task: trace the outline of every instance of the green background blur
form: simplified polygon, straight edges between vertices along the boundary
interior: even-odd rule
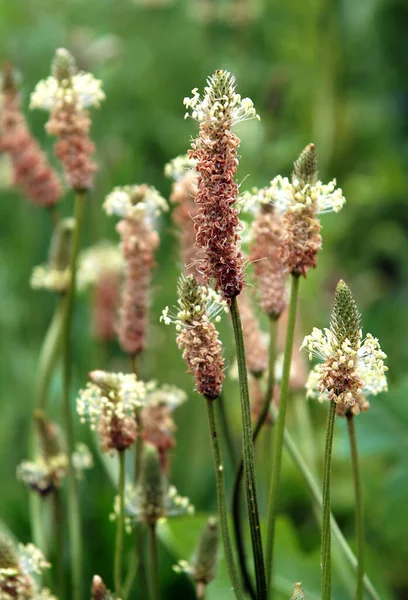
[[[318,149],[320,177],[324,182],[336,177],[348,201],[341,214],[323,216],[324,249],[319,258],[319,267],[301,286],[302,333],[327,325],[334,286],[341,276],[349,283],[362,313],[364,330],[378,336],[388,357],[390,393],[373,399],[371,411],[357,419],[366,506],[368,571],[384,598],[408,598],[408,522],[406,511],[408,496],[408,343],[408,251],[407,168],[408,90],[406,41],[408,8],[404,0],[292,0],[190,1],[75,0],[0,0],[0,59],[11,60],[21,74],[23,105],[28,112],[29,95],[38,80],[48,75],[55,48],[65,46],[76,56],[79,66],[102,79],[107,98],[100,110],[93,113],[92,137],[96,143],[100,171],[87,208],[83,246],[104,238],[117,239],[114,219],[108,219],[100,208],[105,195],[116,185],[147,182],[168,196],[171,183],[162,175],[165,162],[186,151],[198,125],[184,118],[183,98],[217,68],[230,69],[238,78],[238,92],[251,97],[262,119],[238,125],[242,158],[239,171],[242,190],[265,185],[277,174],[290,175],[292,162],[307,143],[313,141]],[[39,349],[53,311],[54,296],[29,289],[29,278],[33,266],[46,260],[51,228],[50,217],[8,186],[6,168],[0,164],[0,518],[23,543],[30,540],[27,491],[15,478],[16,465],[28,455],[28,435]],[[204,404],[194,391],[175,343],[175,331],[158,323],[161,308],[175,303],[175,286],[180,269],[177,234],[169,216],[162,221],[162,237],[152,292],[150,343],[142,364],[143,376],[181,386],[191,397],[177,412],[177,446],[172,455],[171,478],[181,494],[189,496],[196,508],[196,517],[170,520],[162,528],[161,564],[164,598],[195,598],[189,580],[171,571],[171,564],[190,556],[204,517],[217,508]],[[288,598],[294,581],[302,580],[309,600],[319,598],[319,536],[309,497],[290,460],[286,459],[282,487],[281,517],[278,534],[278,585],[281,598]],[[114,526],[108,519],[115,489],[95,451],[95,467],[80,487],[85,529],[87,585],[98,572],[111,587]],[[91,368],[129,369],[127,361],[116,344],[109,348],[109,364],[100,364],[96,345],[90,335],[89,297],[79,297],[75,319],[74,390],[82,387]],[[345,423],[338,421],[335,440],[333,510],[353,548],[353,493]],[[288,424],[307,457],[312,451],[304,433],[302,401],[293,400]],[[263,515],[269,465],[270,435],[265,433],[259,443],[258,470]],[[239,403],[236,382],[226,382],[226,399],[238,450],[240,442]],[[324,431],[324,407],[311,405],[319,475]],[[352,598],[353,576],[340,568],[335,571],[334,600]],[[45,114],[38,111],[27,115],[33,131],[52,156],[52,142],[44,133]],[[222,566],[219,579],[209,587],[209,600],[232,598]],[[51,385],[51,412],[58,420],[61,385],[58,370]],[[220,325],[227,356],[233,356],[228,318]],[[96,448],[85,427],[77,426],[77,436]],[[72,214],[72,196],[68,193],[61,207],[63,214]]]

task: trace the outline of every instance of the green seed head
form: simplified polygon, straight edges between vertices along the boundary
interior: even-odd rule
[[[340,347],[347,338],[353,350],[357,351],[360,346],[361,335],[360,326],[360,321],[361,317],[352,293],[346,283],[342,280],[337,284],[331,318],[330,328]]]
[[[217,520],[214,517],[209,518],[203,531],[193,561],[193,577],[196,582],[202,582],[206,584],[210,583],[215,578],[218,559],[219,533]]]
[[[72,241],[73,235],[75,228],[75,219],[71,218],[66,218],[59,223],[52,237],[49,252],[49,266],[59,271],[64,271],[69,265],[71,255]]]
[[[183,313],[183,320],[188,321],[201,316],[205,313],[206,306],[203,300],[203,288],[198,283],[194,275],[181,275],[178,284],[177,292],[178,290],[179,305],[180,309]]]
[[[294,169],[293,174],[299,181],[303,185],[316,183],[317,179],[317,156],[315,147],[312,143],[307,145],[298,158],[294,163]]]
[[[77,70],[75,60],[69,51],[63,48],[59,48],[56,52],[53,62],[52,67],[52,73],[55,79],[61,82],[65,80],[69,80],[75,74]]]

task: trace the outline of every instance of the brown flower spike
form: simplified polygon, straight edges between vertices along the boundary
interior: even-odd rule
[[[51,115],[46,127],[48,133],[57,137],[55,148],[56,155],[64,167],[65,175],[68,186],[78,191],[90,189],[93,185],[93,178],[97,167],[92,158],[95,148],[89,137],[89,131],[91,122],[86,108],[90,106],[98,106],[104,98],[100,81],[94,79],[91,74],[78,72],[73,56],[66,50],[61,48],[57,50],[52,70],[53,76],[44,81],[40,81],[32,95],[31,102],[31,108],[42,108],[51,111]]]
[[[3,102],[0,126],[1,131],[0,144],[0,150],[10,155],[14,173],[14,182],[34,204],[46,207],[52,207],[61,199],[62,187],[58,176],[48,163],[47,158],[30,132],[24,116],[21,110],[20,99],[18,92],[15,75],[10,64],[5,64],[3,68]]]
[[[183,349],[183,357],[188,365],[188,370],[194,377],[198,393],[210,400],[215,400],[220,394],[224,377],[224,361],[222,357],[222,347],[218,337],[218,333],[214,325],[209,318],[227,306],[220,301],[215,293],[209,288],[199,285],[193,275],[186,276],[182,275],[179,280],[178,291],[180,311],[173,320],[167,307],[163,312],[161,319],[167,324],[175,322],[180,332],[177,338],[179,348]]]
[[[191,157],[197,160],[196,169],[199,175],[196,199],[198,210],[195,218],[196,244],[202,257],[204,281],[214,278],[215,288],[227,302],[239,294],[244,286],[244,259],[240,247],[240,238],[239,233],[241,226],[238,216],[238,209],[234,206],[238,196],[238,186],[234,179],[238,163],[237,152],[240,142],[239,138],[231,131],[232,126],[240,121],[257,116],[251,100],[242,98],[235,92],[235,79],[228,71],[218,70],[207,82],[203,99],[193,89],[193,97],[184,99],[185,106],[191,109],[191,116],[200,122],[200,134],[192,144]]]

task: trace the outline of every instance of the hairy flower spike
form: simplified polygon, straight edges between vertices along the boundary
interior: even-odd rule
[[[306,387],[308,391],[308,396],[317,396],[319,400],[334,400],[337,405],[337,413],[342,416],[349,410],[355,414],[368,409],[368,403],[365,399],[365,395],[374,395],[387,390],[387,383],[385,375],[387,368],[384,364],[385,355],[381,350],[378,340],[368,333],[363,341],[360,326],[360,316],[354,299],[348,287],[344,282],[340,281],[337,287],[331,321],[331,327],[323,332],[315,328],[311,335],[305,337],[302,347],[309,352],[309,358],[316,356],[322,360],[323,364],[318,365],[311,371]]]
[[[193,142],[190,157],[197,161],[196,169],[198,173],[198,189],[195,200],[198,208],[195,218],[196,245],[202,258],[204,281],[214,278],[216,288],[228,302],[240,293],[244,285],[244,261],[240,246],[240,235],[241,226],[238,216],[238,209],[234,206],[238,196],[238,186],[234,179],[238,163],[237,152],[240,142],[239,138],[231,131],[231,127],[240,121],[257,117],[252,101],[240,97],[235,90],[235,78],[226,71],[218,70],[207,82],[202,100],[196,90],[193,90],[193,97],[184,99],[185,106],[192,111],[191,116],[200,122],[200,130],[198,138]]]
[[[92,74],[84,73],[77,73],[75,61],[68,51],[63,49],[58,49],[53,64],[53,75],[45,80],[38,83],[31,97],[31,108],[41,108],[52,112],[46,127],[48,133],[57,137],[58,141],[55,146],[55,154],[61,162],[64,168],[67,184],[75,190],[80,191],[86,190],[92,187],[94,174],[97,168],[91,157],[95,149],[94,145],[89,138],[89,131],[91,122],[86,108],[92,106],[98,107],[105,96],[101,89],[101,82],[93,78]]]
[[[10,65],[6,64],[3,68],[3,99],[0,124],[0,149],[10,157],[13,170],[14,182],[34,204],[46,207],[52,207],[61,199],[62,193],[61,183],[55,171],[51,168],[45,155],[31,134],[21,109],[15,73]]]
[[[83,424],[88,419],[92,429],[97,429],[101,444],[102,452],[120,451],[124,450],[134,443],[137,435],[137,428],[134,411],[143,405],[146,394],[145,385],[133,374],[111,373],[103,371],[93,371],[88,375],[93,383],[88,383],[86,388],[80,391],[77,401],[77,411]]]
[[[319,213],[340,211],[345,202],[341,189],[335,187],[335,180],[326,185],[317,180],[316,170],[317,162],[314,144],[309,144],[295,163],[291,182],[286,178],[278,176],[272,181],[269,189],[265,196],[271,199],[277,210],[282,216],[283,233],[281,239],[282,244],[281,255],[284,266],[289,273],[306,276],[310,268],[315,268],[317,264],[317,256],[322,244],[322,239],[320,233],[321,225],[317,217]]]
[[[219,319],[218,313],[227,308],[226,303],[221,301],[216,293],[204,286],[200,286],[193,275],[186,276],[182,275],[179,280],[178,289],[179,303],[179,310],[176,316],[171,316],[168,307],[164,310],[161,319],[166,324],[175,323],[180,333],[177,339],[179,347],[183,349],[183,357],[188,365],[188,370],[194,377],[198,393],[209,399],[215,400],[220,394],[224,377],[223,369],[224,363],[222,356],[222,347],[218,337],[218,333],[210,318]]]

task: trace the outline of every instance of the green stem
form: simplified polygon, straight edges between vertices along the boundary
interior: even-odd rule
[[[255,570],[256,585],[258,600],[266,600],[267,592],[262,544],[259,513],[257,497],[253,442],[252,437],[252,428],[246,364],[245,353],[241,322],[238,305],[237,298],[233,297],[230,308],[233,325],[235,340],[239,375],[241,406],[242,425],[243,433],[243,451],[244,479],[246,491],[248,513],[250,528]]]
[[[234,447],[233,439],[230,427],[226,409],[225,404],[225,396],[221,393],[217,399],[217,406],[219,418],[221,426],[222,433],[226,443],[226,446],[232,468],[235,470],[236,466],[236,457]]]
[[[151,594],[152,600],[160,600],[160,584],[159,571],[158,552],[158,548],[156,532],[156,522],[148,523],[149,535],[150,565],[151,583]]]
[[[282,376],[280,392],[279,413],[275,428],[272,472],[270,485],[269,500],[266,557],[267,580],[269,591],[272,587],[275,529],[280,486],[282,455],[284,437],[286,413],[288,398],[292,353],[296,319],[299,284],[299,276],[292,274],[291,289],[284,356]]]
[[[363,600],[364,590],[364,550],[365,546],[364,535],[364,507],[363,503],[361,479],[357,441],[354,421],[355,421],[353,413],[347,413],[347,421],[352,461],[353,476],[355,491],[355,521],[357,545],[357,551],[358,563],[357,574],[356,591],[355,600]]]
[[[232,510],[235,539],[237,549],[240,568],[243,579],[244,587],[248,592],[253,600],[256,600],[256,596],[246,562],[241,510],[241,486],[244,469],[242,457],[236,474],[233,492]],[[269,364],[268,367],[268,380],[262,410],[255,425],[253,433],[253,441],[254,445],[269,413],[275,380],[274,374],[276,355],[276,344],[277,322],[275,318],[270,318]]]
[[[114,564],[114,572],[115,592],[118,599],[121,595],[122,581],[123,542],[124,535],[125,499],[125,451],[118,451],[119,465],[119,477],[118,486],[119,508],[119,512],[117,520],[115,551]]]
[[[233,592],[238,600],[244,600],[245,596],[242,590],[240,579],[236,568],[230,536],[229,532],[228,517],[225,489],[224,468],[220,443],[218,437],[213,400],[206,399],[210,438],[211,441],[215,475],[218,505],[221,529],[225,556],[227,568]]]
[[[322,504],[322,521],[321,544],[321,566],[322,572],[321,576],[322,586],[322,600],[331,600],[331,525],[330,521],[331,511],[331,473],[332,453],[334,430],[336,411],[336,404],[332,399],[329,403],[329,407],[327,419],[324,458],[324,466]]]
[[[45,410],[49,386],[52,374],[55,368],[58,356],[61,329],[64,310],[63,298],[61,298],[58,303],[44,339],[40,353],[37,378],[35,388],[35,400],[34,407],[41,410]],[[40,496],[34,492],[30,492],[29,497],[29,508],[32,538],[35,545],[43,551],[48,556],[46,540],[42,522],[43,520],[42,510],[44,502]],[[30,453],[34,458],[36,453],[35,430],[32,424],[30,431]]]
[[[321,510],[323,505],[322,497],[319,485],[316,479],[305,462],[303,456],[289,432],[285,428],[284,440],[286,448],[303,478],[306,485],[312,497]],[[354,571],[357,571],[357,560],[340,529],[333,515],[331,515],[331,528],[333,537],[337,542],[339,547],[342,551],[347,561]],[[364,579],[364,586],[367,593],[371,600],[382,600],[369,577],[365,574]],[[272,414],[275,419],[277,416],[277,411],[272,405]]]
[[[74,449],[74,430],[70,399],[72,366],[72,353],[71,330],[75,296],[77,263],[83,219],[85,192],[76,192],[74,213],[75,221],[75,228],[73,237],[70,264],[71,283],[67,294],[63,325],[63,419],[64,431],[66,439],[68,460],[67,478],[68,488],[68,526],[71,551],[72,577],[72,600],[81,600],[82,570],[83,561],[82,556],[82,547],[80,513],[77,483],[72,461],[72,456]]]
[[[64,563],[64,548],[63,507],[60,489],[55,488],[52,495],[54,518],[54,522],[56,538],[56,546],[57,550],[56,555],[57,585],[58,598],[61,600],[65,597],[65,586]]]

